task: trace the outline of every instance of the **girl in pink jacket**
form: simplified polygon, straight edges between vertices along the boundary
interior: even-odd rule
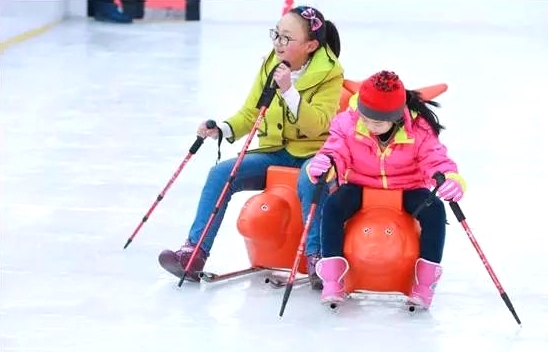
[[[416,92],[408,91],[394,72],[382,71],[365,80],[359,90],[356,109],[351,108],[335,117],[330,124],[330,136],[321,149],[311,161],[308,170],[311,181],[315,183],[320,175],[327,173],[328,179],[336,177],[340,186],[324,202],[321,234],[322,258],[317,264],[316,269],[323,282],[322,301],[344,301],[343,279],[349,264],[343,256],[344,224],[361,208],[363,187],[403,190],[403,206],[410,214],[426,200],[434,183],[432,176],[437,172],[443,173],[447,179],[438,190],[438,197],[447,201],[458,201],[462,198],[465,187],[464,180],[459,176],[456,164],[448,157],[445,146],[439,141],[438,136],[443,127],[435,114],[426,104],[438,106],[435,102],[424,102]],[[445,237],[446,215],[444,205],[437,197],[432,204],[421,211],[417,217],[421,227],[420,246],[420,256],[415,267],[415,279],[409,299],[415,304],[428,308],[432,300],[435,286],[442,273],[441,263]]]

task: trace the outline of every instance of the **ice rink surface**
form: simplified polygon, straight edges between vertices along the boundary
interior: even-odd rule
[[[261,274],[223,284],[176,286],[177,282],[157,265],[157,253],[166,248],[176,248],[184,242],[207,171],[216,161],[216,142],[206,141],[127,250],[122,246],[194,142],[196,125],[205,118],[227,118],[243,103],[264,54],[271,48],[267,29],[275,24],[183,23],[145,23],[123,26],[74,20],[63,23],[42,36],[10,48],[0,56],[1,75],[0,106],[0,226],[0,348],[1,352],[62,351],[244,351],[405,351],[440,352],[468,350],[498,352],[544,352],[548,350],[548,288],[547,233],[544,227],[547,171],[548,42],[545,28],[397,23],[366,25],[338,23],[343,45],[341,59],[349,79],[362,79],[381,69],[396,70],[410,89],[443,82],[450,88],[438,101],[443,105],[438,114],[447,128],[441,137],[460,166],[469,188],[461,206],[475,235],[524,323],[518,328],[461,227],[450,213],[444,264],[445,271],[430,312],[411,315],[396,302],[375,300],[351,301],[335,315],[320,304],[318,294],[305,286],[293,290],[284,318],[277,317],[283,292],[264,285]],[[233,198],[206,270],[224,272],[247,267],[248,261],[242,239],[234,226],[241,206],[252,193],[242,193]],[[236,156],[244,141],[231,146],[223,143],[223,158]]]

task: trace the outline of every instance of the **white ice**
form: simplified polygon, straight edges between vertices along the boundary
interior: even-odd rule
[[[515,323],[460,225],[451,214],[444,260],[445,272],[430,313],[410,315],[395,304],[367,301],[351,303],[334,315],[319,304],[318,294],[305,287],[293,290],[284,318],[277,317],[283,291],[264,286],[261,275],[216,285],[176,285],[177,281],[156,264],[159,251],[177,247],[184,242],[206,174],[216,158],[216,144],[209,140],[187,166],[129,248],[122,251],[124,243],[194,142],[196,124],[206,118],[222,119],[235,111],[245,98],[262,57],[269,49],[268,24],[150,23],[121,26],[73,20],[41,36],[11,48],[2,54],[0,107],[1,137],[0,351],[228,351],[250,349],[268,351],[403,351],[444,352],[458,350],[544,352],[548,350],[548,290],[547,231],[545,227],[547,120],[548,45],[546,27],[421,24],[389,22],[365,25],[338,23],[343,42],[342,59],[348,78],[360,79],[380,69],[396,70],[411,88],[446,82],[450,88],[439,100],[443,105],[438,114],[448,130],[441,135],[470,185],[462,206],[477,239],[523,321],[522,329]],[[251,193],[241,193],[233,199],[206,270],[224,272],[247,267],[248,261],[241,237],[234,226],[241,206]],[[223,147],[223,159],[235,156],[244,141]]]

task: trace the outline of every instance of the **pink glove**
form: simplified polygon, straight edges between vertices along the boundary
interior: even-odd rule
[[[328,172],[332,166],[331,159],[327,156],[323,154],[316,154],[310,161],[308,168],[308,174],[310,179],[313,183],[317,183],[320,176],[324,173]]]
[[[452,179],[446,179],[444,183],[440,187],[438,190],[437,195],[444,200],[458,202],[462,198],[464,193],[461,185],[459,182]]]

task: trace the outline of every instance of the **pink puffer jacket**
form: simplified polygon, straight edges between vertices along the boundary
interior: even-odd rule
[[[330,127],[330,136],[319,152],[332,157],[335,162],[340,184],[350,183],[373,188],[402,189],[428,188],[434,184],[432,177],[436,171],[443,173],[446,177],[456,179],[464,185],[464,181],[460,178],[456,164],[448,157],[446,147],[442,144],[426,121],[416,114],[411,115],[407,108],[404,114],[404,124],[396,133],[391,143],[382,151],[375,136],[371,135],[355,110],[350,109],[337,115],[332,121]]]

